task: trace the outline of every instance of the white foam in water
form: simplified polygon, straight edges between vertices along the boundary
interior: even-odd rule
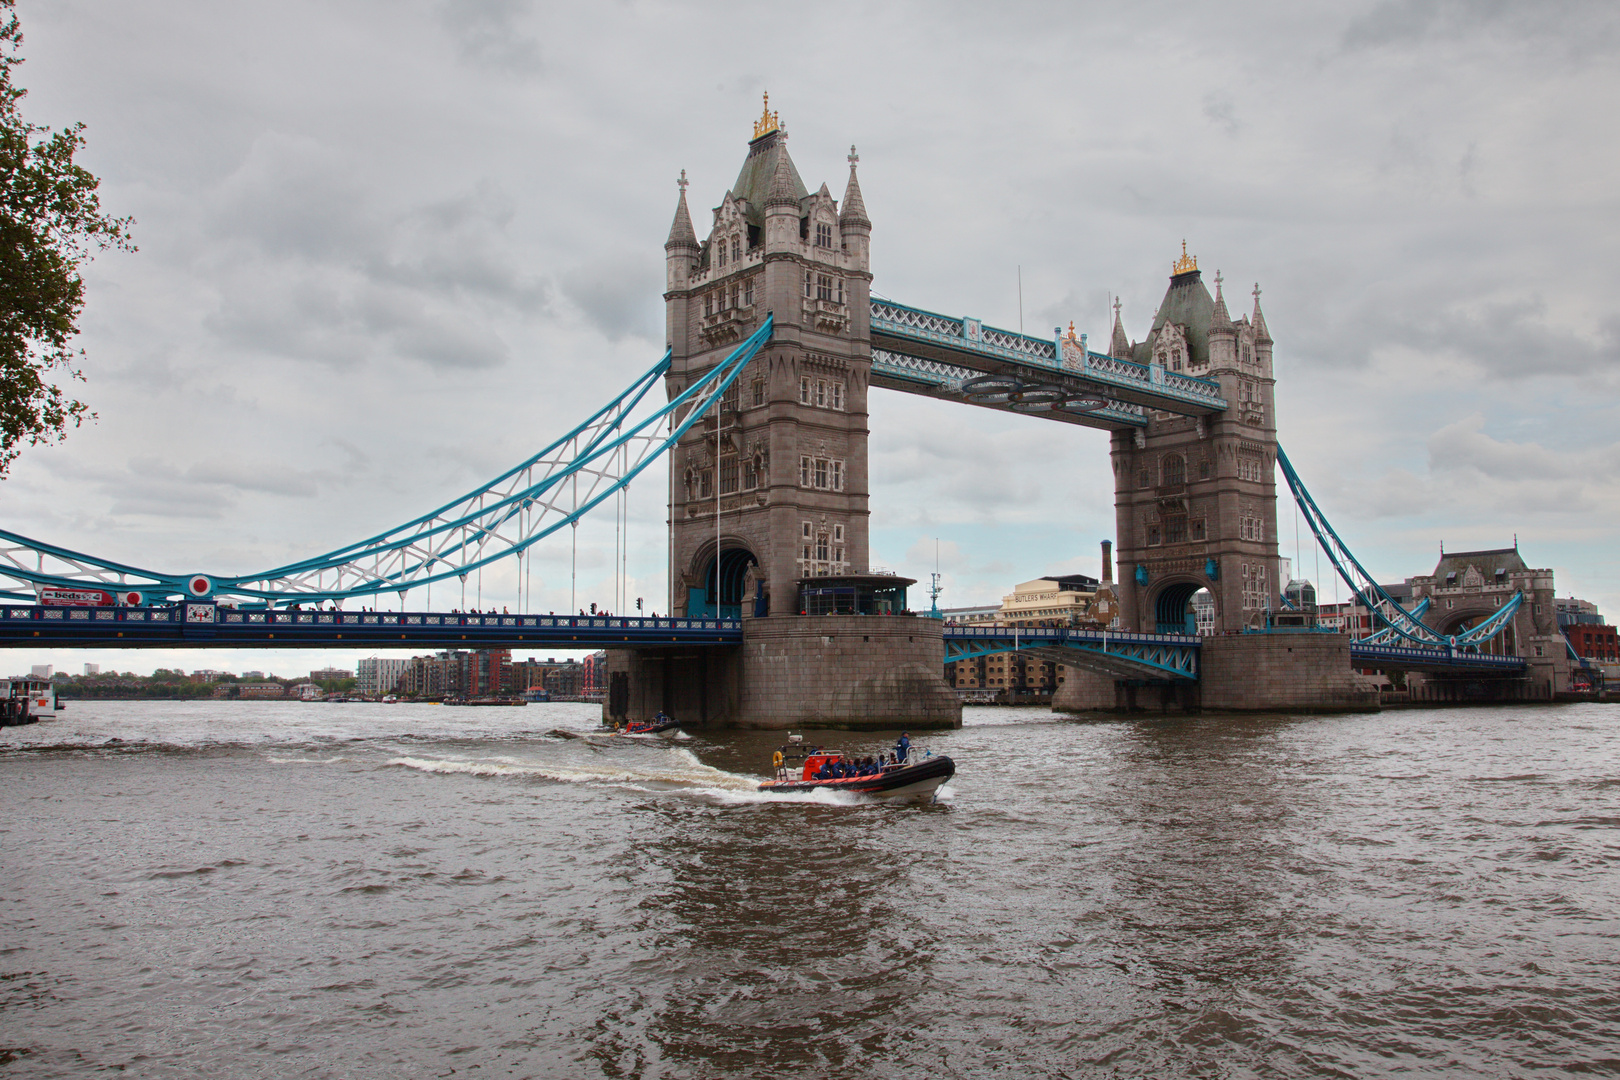
[[[387,764],[433,773],[470,775],[490,777],[528,777],[566,783],[593,783],[631,786],[644,789],[659,785],[670,785],[716,792],[736,792],[756,788],[759,781],[702,764],[689,750],[672,748],[669,752],[648,763],[544,762],[526,761],[508,756],[474,759],[463,759],[414,755],[393,758]]]

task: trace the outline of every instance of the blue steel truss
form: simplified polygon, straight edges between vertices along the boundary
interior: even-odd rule
[[[871,301],[871,329],[874,352],[874,379],[883,385],[887,376],[895,389],[968,391],[962,384],[974,376],[995,375],[1015,381],[1002,395],[964,394],[973,403],[1099,427],[1145,426],[1148,408],[1199,417],[1228,408],[1216,381],[1169,371],[1162,365],[1141,364],[1090,351],[1080,339],[1058,333],[1048,340],[983,325],[978,320],[948,316],[881,299]]]
[[[948,626],[944,629],[945,663],[1008,652],[1032,652],[1057,658],[1060,662],[1093,669],[1122,678],[1191,681],[1198,680],[1201,639],[1195,636],[1132,633],[1115,631],[1003,626]]]
[[[1409,612],[1390,596],[1362,566],[1329,523],[1279,445],[1278,461],[1290,489],[1313,534],[1334,567],[1356,597],[1392,634],[1421,647],[1434,648],[1477,647],[1501,633],[1511,621],[1524,597],[1518,592],[1491,616],[1462,634],[1445,636],[1422,623],[1420,613]]]
[[[1387,626],[1371,634],[1366,638],[1360,639],[1360,643],[1372,646],[1392,646],[1399,636],[1394,630]],[[1409,613],[1413,619],[1421,621],[1431,605],[1431,597],[1422,597],[1418,604],[1413,607]]]
[[[723,360],[645,418],[632,421],[631,415],[669,370],[669,353],[597,413],[535,455],[475,491],[393,529],[319,556],[247,576],[163,573],[104,560],[0,530],[0,599],[33,600],[42,588],[91,589],[140,594],[137,601],[231,596],[269,605],[363,598],[459,578],[502,558],[522,557],[532,545],[580,518],[627,485],[713,407],[772,335],[773,320],[767,315],[759,329]]]

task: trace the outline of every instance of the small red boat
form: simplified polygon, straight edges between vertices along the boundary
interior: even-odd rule
[[[914,798],[932,800],[940,787],[954,776],[954,763],[950,757],[912,748],[904,762],[888,762],[878,765],[876,772],[840,777],[817,778],[825,766],[853,763],[842,753],[804,745],[801,741],[791,741],[773,753],[774,778],[758,785],[761,792],[802,792],[819,790],[848,791],[884,799]]]

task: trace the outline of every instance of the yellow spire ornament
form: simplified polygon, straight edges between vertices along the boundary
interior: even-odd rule
[[[1196,257],[1187,255],[1186,241],[1182,240],[1182,256],[1173,263],[1173,275],[1179,275],[1197,270],[1197,264]]]
[[[761,118],[753,123],[753,139],[757,140],[765,135],[780,129],[779,115],[769,110],[769,99],[768,90],[763,94],[764,106]]]

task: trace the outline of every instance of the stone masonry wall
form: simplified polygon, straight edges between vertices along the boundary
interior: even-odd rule
[[[1204,637],[1201,652],[1201,708],[1228,711],[1292,711],[1309,712],[1376,711],[1380,704],[1376,687],[1351,669],[1348,635],[1319,633],[1248,633]]]
[[[745,620],[739,726],[776,729],[797,728],[948,728],[961,726],[961,704],[943,677],[943,624],[938,620],[904,616],[775,616]]]

